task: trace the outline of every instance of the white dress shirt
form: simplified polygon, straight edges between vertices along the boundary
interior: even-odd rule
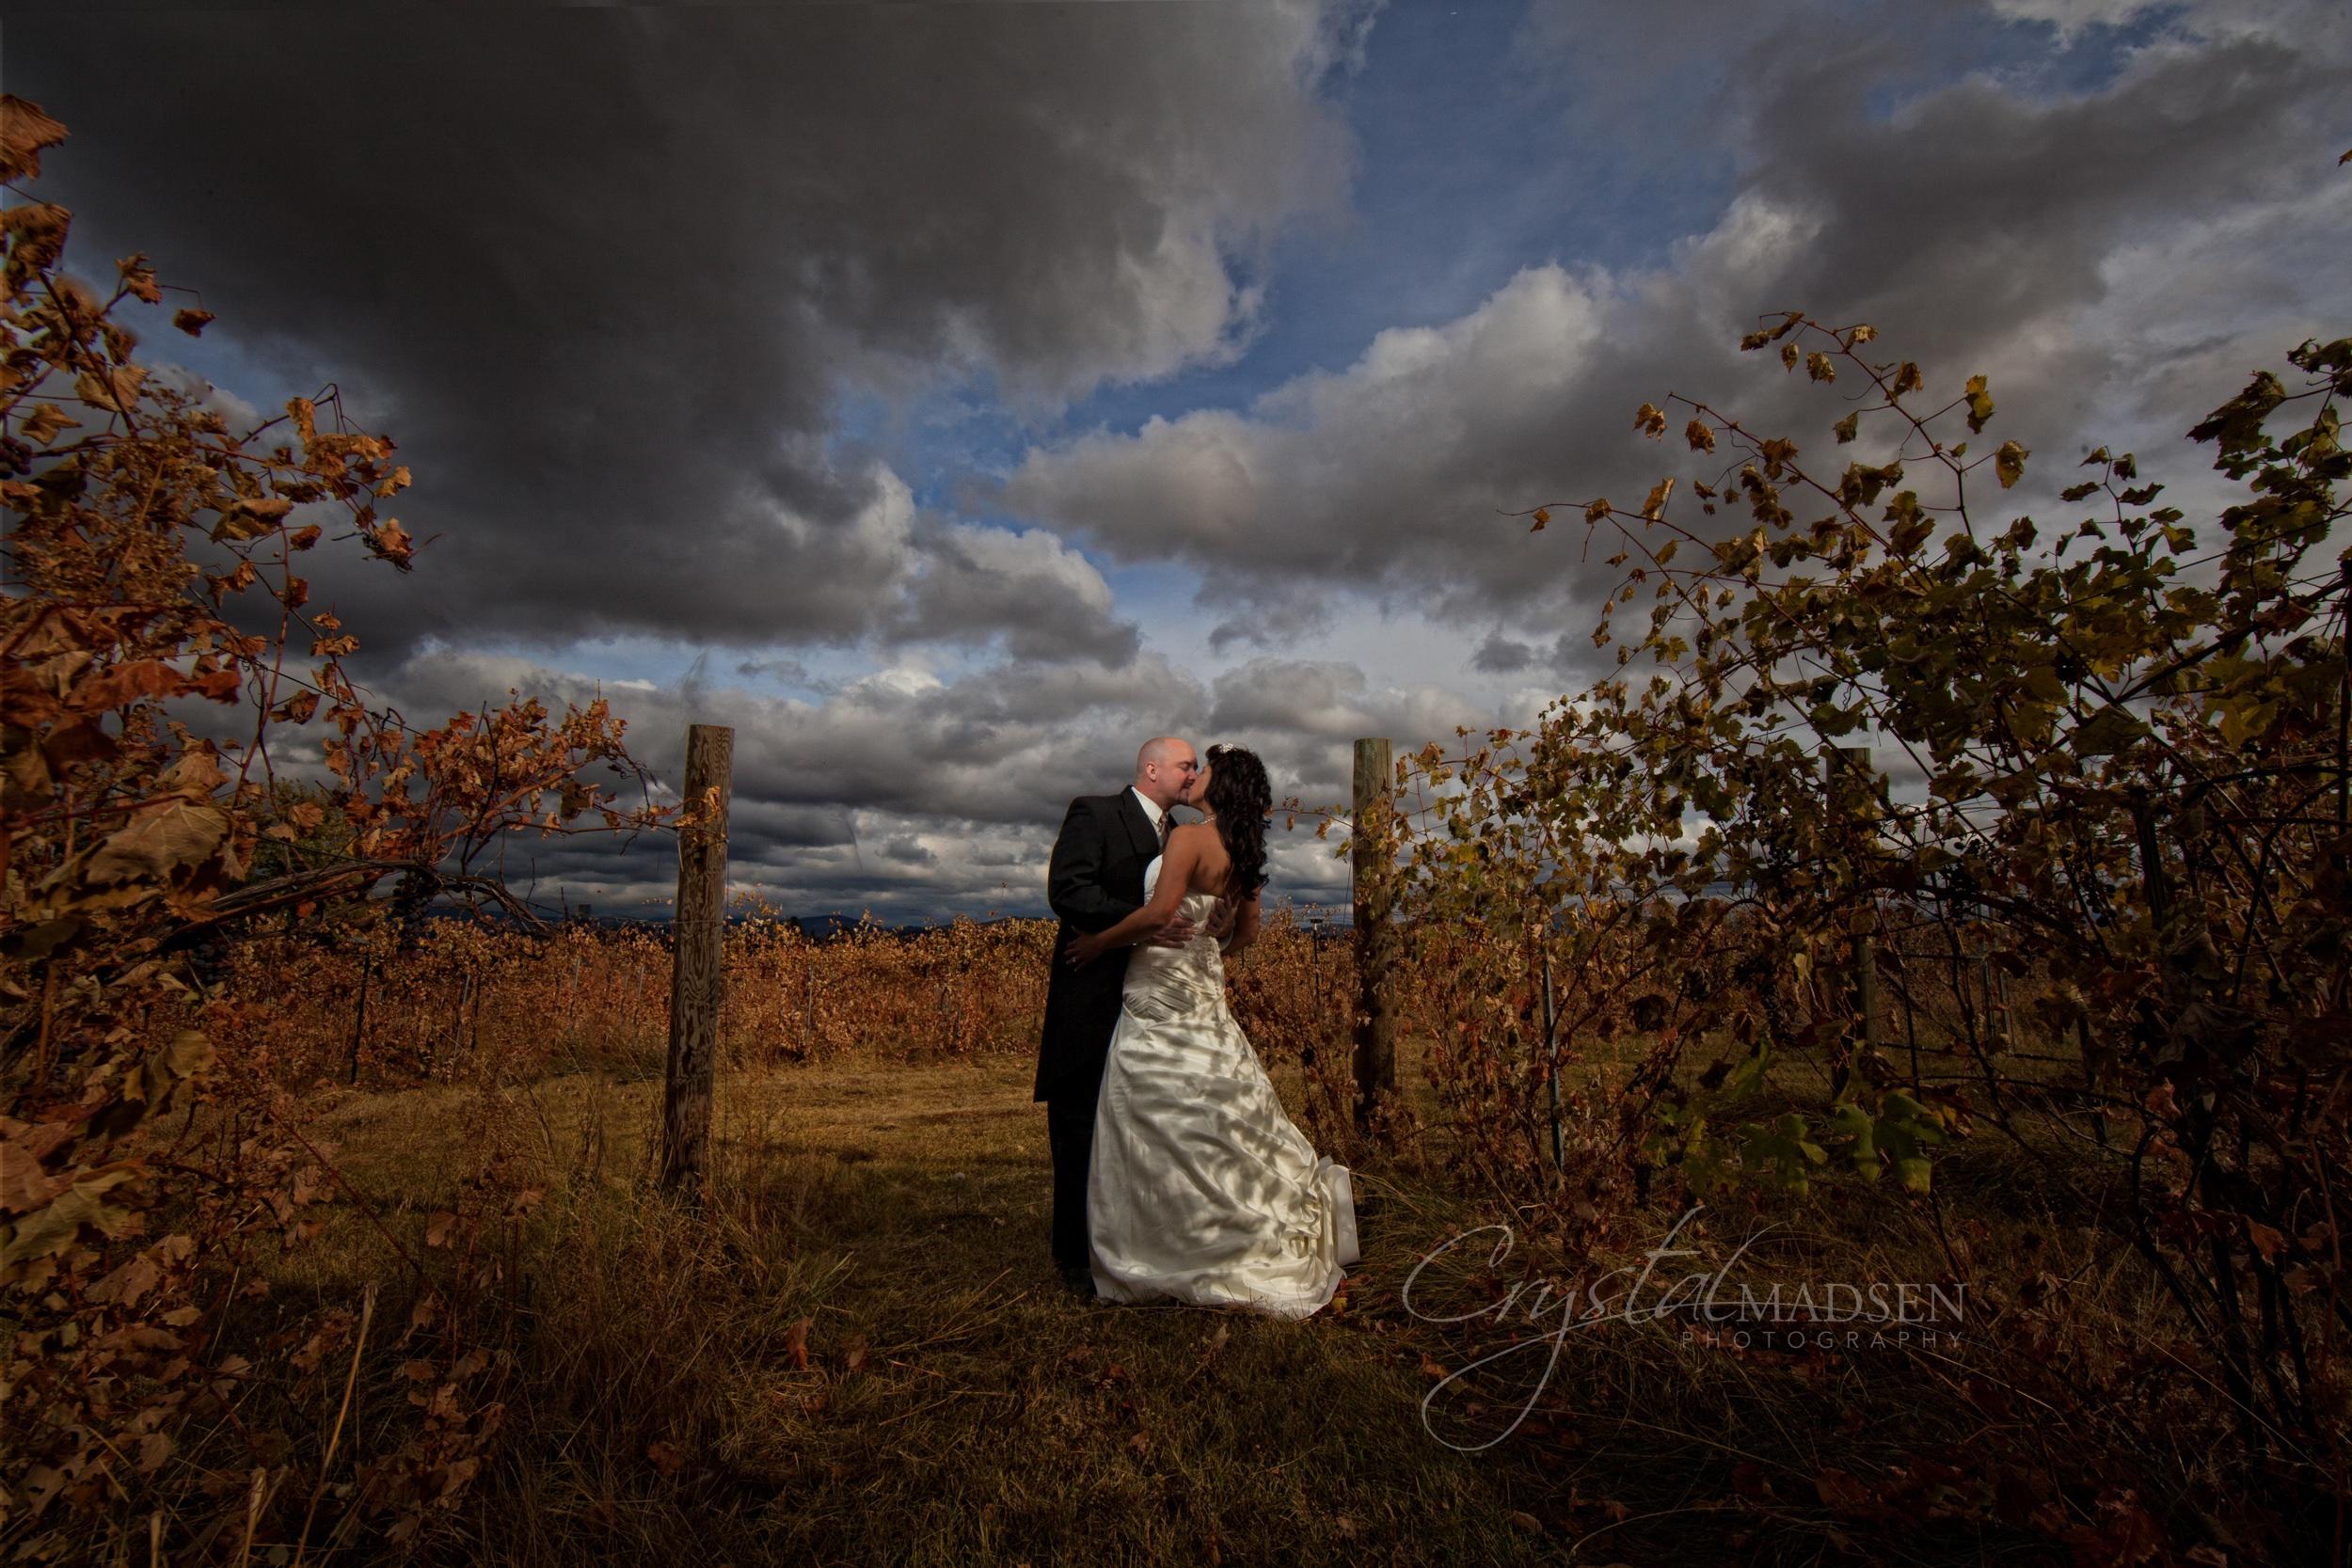
[[[1147,816],[1152,823],[1154,832],[1165,836],[1163,826],[1164,811],[1155,803],[1131,784],[1130,791],[1141,804]]]

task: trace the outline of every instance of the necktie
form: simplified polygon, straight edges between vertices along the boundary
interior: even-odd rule
[[[1160,851],[1164,854],[1173,827],[1172,814],[1164,810],[1161,815],[1159,826]]]

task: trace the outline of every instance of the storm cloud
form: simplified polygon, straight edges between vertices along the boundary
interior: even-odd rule
[[[8,19],[9,90],[42,103],[73,135],[48,161],[42,193],[80,213],[70,260],[92,274],[135,246],[222,319],[213,330],[300,394],[330,380],[352,389],[355,412],[393,434],[417,476],[404,525],[435,542],[425,595],[371,575],[322,573],[321,586],[389,651],[428,634],[545,637],[646,629],[743,643],[1022,631],[1029,654],[1056,652],[1033,628],[1065,611],[1083,624],[1073,645],[1098,654],[1118,643],[1078,577],[1050,562],[1023,580],[1047,602],[1019,615],[972,587],[976,546],[926,563],[904,490],[835,420],[845,390],[894,395],[981,375],[1017,406],[1046,410],[1104,382],[1143,380],[1241,353],[1256,322],[1248,261],[1294,215],[1343,206],[1351,140],[1314,88],[1349,42],[1353,9],[1288,2],[1248,6],[368,10],[35,11]]]
[[[1525,266],[1466,315],[1379,332],[1351,364],[1282,381],[1242,408],[1204,408],[1033,447],[1003,488],[1008,511],[1043,520],[1115,562],[1179,561],[1201,573],[1203,603],[1231,608],[1229,637],[1281,645],[1302,578],[1389,610],[1409,605],[1493,630],[1464,660],[1490,673],[1528,668],[1542,643],[1555,670],[1593,661],[1590,640],[1524,632],[1571,620],[1584,628],[1616,575],[1576,550],[1580,528],[1529,541],[1528,510],[1604,496],[1635,502],[1681,457],[1633,434],[1633,407],[1678,392],[1739,411],[1754,429],[1820,439],[1845,401],[1735,347],[1740,336],[1784,308],[1879,326],[1884,357],[1918,359],[1946,394],[1976,372],[1993,377],[2003,431],[2054,455],[2103,444],[2177,443],[2179,433],[2302,338],[2341,333],[2346,301],[2333,255],[2352,237],[2352,180],[2335,168],[2336,141],[2352,135],[2352,26],[2339,8],[2223,6],[2123,52],[2110,80],[2062,91],[2028,72],[1978,73],[1922,88],[1912,54],[1856,26],[1857,7],[1777,8],[1725,22],[1721,44],[1743,68],[1684,118],[1746,139],[1733,193],[1712,226],[1673,245],[1661,264],[1623,270],[1549,261]],[[1667,56],[1677,32],[1653,15],[1551,6],[1530,17],[1530,46],[1573,68]],[[2145,8],[2050,5],[2004,8],[2080,26]],[[1618,96],[1597,89],[1579,116],[1611,108]]]
[[[1402,749],[1534,716],[1613,663],[1589,634],[1617,574],[1569,511],[1532,534],[1527,511],[1603,495],[1629,504],[1692,458],[1633,431],[1637,404],[1699,397],[1815,451],[1849,398],[1735,344],[1782,309],[1878,327],[1880,350],[1924,366],[1932,393],[1991,376],[2002,436],[2036,454],[2004,508],[2042,508],[2090,445],[2135,451],[2195,520],[2219,494],[2180,433],[2300,339],[2345,332],[2352,193],[2352,13],[2317,0],[1835,0],[1387,8],[1363,0],[638,8],[10,8],[7,85],[72,128],[33,193],[74,208],[73,268],[98,277],[135,248],[186,293],[133,315],[146,357],[243,429],[331,383],[359,423],[392,435],[416,479],[398,510],[421,548],[414,574],[322,562],[312,588],[361,639],[360,672],[386,702],[424,721],[517,691],[614,704],[636,753],[673,789],[689,722],[735,726],[734,878],[795,912],[870,909],[889,921],[1041,909],[1044,858],[1068,798],[1122,784],[1147,736],[1248,743],[1309,807],[1344,801],[1354,737],[1386,734]],[[543,899],[658,909],[674,875],[667,839],[515,839],[508,872]],[[1333,901],[1343,877],[1307,822],[1277,847],[1276,895]],[[199,301],[219,320],[196,342],[169,331],[168,309]]]

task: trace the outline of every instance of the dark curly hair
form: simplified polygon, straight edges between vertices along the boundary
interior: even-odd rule
[[[1257,754],[1239,746],[1212,745],[1205,756],[1211,772],[1204,801],[1231,861],[1226,897],[1239,902],[1257,894],[1267,882],[1265,842],[1272,801],[1269,779]]]

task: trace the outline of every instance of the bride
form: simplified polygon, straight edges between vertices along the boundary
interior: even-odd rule
[[[1226,1004],[1220,945],[1208,933],[1220,901],[1236,906],[1230,947],[1236,952],[1258,933],[1271,792],[1257,755],[1239,747],[1211,747],[1195,796],[1208,815],[1200,824],[1177,827],[1146,875],[1147,905],[1119,924],[1072,943],[1068,961],[1081,967],[1111,948],[1137,943],[1179,910],[1202,932],[1184,947],[1137,946],[1131,958],[1098,1101],[1088,1196],[1092,1274],[1098,1295],[1107,1300],[1245,1307],[1301,1320],[1326,1306],[1359,1253],[1350,1174],[1313,1148],[1286,1116],[1267,1074]]]

